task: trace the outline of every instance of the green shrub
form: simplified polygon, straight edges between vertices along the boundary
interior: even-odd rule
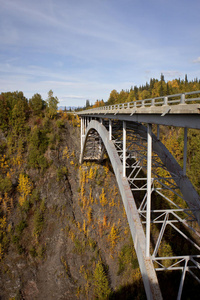
[[[12,184],[11,180],[6,176],[4,179],[0,174],[0,192],[4,193],[8,193],[11,192],[12,188]]]
[[[104,269],[104,267],[101,261],[98,261],[98,263],[96,265],[93,276],[94,278],[94,287],[95,295],[97,299],[107,299],[111,293],[111,289],[109,287],[109,282],[106,273]]]
[[[37,209],[34,215],[34,221],[33,219],[34,227],[34,234],[38,236],[39,236],[43,228],[44,223],[44,219],[43,212],[40,211],[40,209]]]
[[[19,234],[21,234],[23,231],[27,226],[27,222],[25,220],[21,220],[20,222],[16,227],[16,232]]]
[[[57,181],[62,181],[60,180],[65,179],[68,174],[68,170],[67,167],[64,166],[57,169]]]
[[[20,237],[18,235],[14,235],[12,238],[13,245],[14,244],[18,244],[19,243]]]
[[[58,119],[56,123],[57,127],[59,128],[63,128],[64,126],[64,120],[62,119]]]
[[[138,268],[138,263],[136,255],[134,250],[133,245],[129,244],[128,245],[124,245],[122,249],[119,254],[118,259],[118,270],[117,274],[120,275],[126,268],[129,264],[134,269]]]
[[[37,255],[37,252],[35,248],[35,247],[32,246],[29,251],[31,256],[34,257],[38,256]]]

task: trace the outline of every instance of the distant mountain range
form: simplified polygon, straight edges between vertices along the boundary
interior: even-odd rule
[[[71,110],[73,110],[77,108],[78,107],[72,106],[60,106],[59,105],[58,110],[66,110],[64,109],[69,110],[70,110],[71,107]]]

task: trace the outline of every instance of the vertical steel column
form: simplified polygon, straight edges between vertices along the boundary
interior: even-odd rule
[[[86,118],[84,116],[84,132],[83,132],[85,136],[86,126],[87,126],[86,123]]]
[[[160,127],[158,123],[157,128],[157,138],[159,141],[160,137]]]
[[[152,158],[152,124],[148,124],[147,131],[147,202],[146,221],[146,257],[149,257],[150,255],[150,232],[151,214],[151,176]]]
[[[81,151],[82,153],[83,145],[83,120],[81,116]]]
[[[109,119],[109,140],[112,140],[112,121],[113,120]]]
[[[183,175],[186,176],[186,172],[187,160],[187,129],[185,126],[184,131],[184,150],[183,165]]]
[[[127,122],[123,121],[123,177],[126,177],[126,123]]]
[[[186,258],[185,263],[182,275],[180,284],[178,294],[177,300],[181,300],[181,296],[183,288],[183,286],[184,282],[187,269],[188,258],[187,260]]]
[[[85,117],[81,117],[81,153],[83,149],[83,143],[85,135],[85,129],[86,131],[85,124]]]

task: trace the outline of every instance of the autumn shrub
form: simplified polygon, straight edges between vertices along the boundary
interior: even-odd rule
[[[97,242],[93,239],[92,238],[88,238],[88,241],[89,245],[93,252],[94,250],[95,252],[95,250],[97,246]]]
[[[113,224],[111,228],[110,232],[108,236],[108,241],[110,242],[111,252],[113,251],[115,247],[118,242],[120,237],[119,232],[119,230],[115,224]]]
[[[74,243],[75,248],[75,252],[79,254],[83,254],[85,251],[85,245],[86,247],[85,242],[84,240],[81,240],[77,238],[75,238]]]

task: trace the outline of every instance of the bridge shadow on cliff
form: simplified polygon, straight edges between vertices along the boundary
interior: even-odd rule
[[[136,281],[132,284],[129,284],[122,286],[121,285],[117,291],[115,291],[110,295],[109,300],[131,300],[136,299],[141,300],[145,300],[147,299],[146,296],[142,279]]]
[[[161,288],[162,292],[163,300],[176,300],[177,298],[179,285],[180,283],[181,273],[179,272],[170,271],[166,273],[159,273],[158,276],[159,284]],[[135,283],[124,285],[125,286],[120,286],[118,290],[113,292],[108,299],[111,300],[145,300],[147,299],[142,279],[134,282]],[[187,276],[184,286],[182,295],[181,300],[199,300],[199,286],[198,282],[194,282],[193,276]]]

